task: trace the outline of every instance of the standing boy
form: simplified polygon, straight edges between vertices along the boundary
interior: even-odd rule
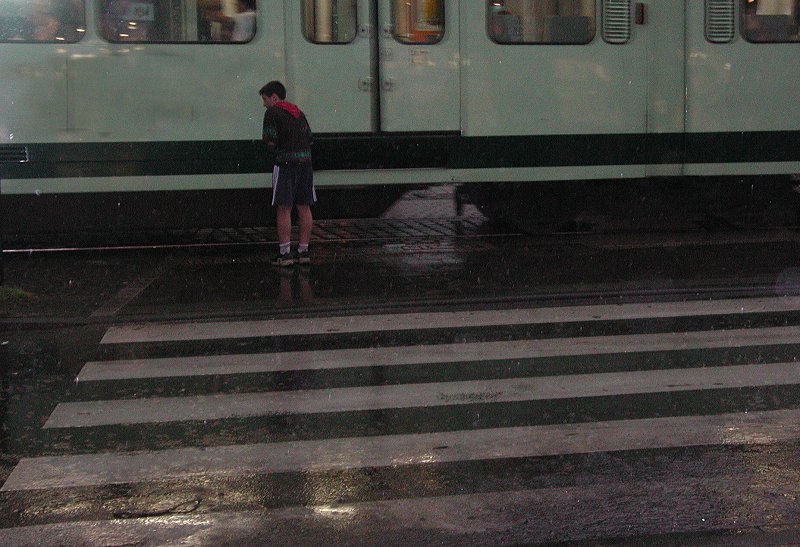
[[[277,209],[276,214],[279,244],[279,253],[270,263],[276,266],[289,266],[295,264],[309,264],[310,260],[308,248],[312,229],[313,219],[310,206],[317,201],[313,183],[313,174],[311,156],[312,133],[305,116],[297,106],[286,101],[286,90],[282,82],[272,81],[261,88],[260,94],[266,110],[263,123],[263,138],[269,148],[275,152],[275,161],[272,180],[273,195],[272,203]],[[299,245],[296,253],[291,252],[291,215],[293,206],[297,210],[300,229]]]

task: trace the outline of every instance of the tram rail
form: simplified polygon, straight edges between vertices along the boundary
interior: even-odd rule
[[[209,227],[175,230],[146,230],[114,232],[73,232],[25,237],[21,236],[6,242],[4,252],[13,254],[74,251],[191,248],[241,247],[272,244],[277,241],[276,227]],[[493,223],[480,216],[468,216],[457,218],[391,219],[372,218],[368,219],[342,219],[317,221],[312,232],[312,241],[319,242],[390,241],[432,237],[459,238],[494,236],[509,236],[519,234],[508,227]]]

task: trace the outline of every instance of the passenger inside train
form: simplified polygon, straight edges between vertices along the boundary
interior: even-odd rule
[[[164,0],[100,0],[100,32],[102,37],[111,42],[150,42],[173,43],[218,42],[234,42],[241,43],[250,41],[255,34],[256,18],[256,0],[200,0],[196,2],[177,3]]]
[[[210,37],[212,41],[229,42],[246,42],[252,39],[255,34],[256,24],[256,0],[236,0],[234,13],[230,13],[225,10],[221,2],[202,2],[198,4],[202,11],[203,20],[210,25]]]
[[[84,11],[82,0],[38,0],[33,2],[12,2],[0,3],[0,41],[41,42],[62,42],[69,43],[78,41],[85,31]]]

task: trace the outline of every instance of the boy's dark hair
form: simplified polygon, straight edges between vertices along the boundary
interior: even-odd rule
[[[280,100],[286,100],[286,89],[284,85],[279,81],[271,81],[262,87],[259,93],[262,96],[266,96],[268,97],[274,94],[276,94]]]
[[[256,8],[256,0],[239,0],[247,9],[251,10],[255,10]]]

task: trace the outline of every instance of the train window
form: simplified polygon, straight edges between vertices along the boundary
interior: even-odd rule
[[[489,36],[494,42],[502,44],[587,44],[593,40],[596,30],[596,0],[487,0],[487,27]]]
[[[434,44],[439,42],[443,39],[445,30],[444,7],[444,0],[394,0],[392,8],[392,32],[395,39],[403,44]]]
[[[0,0],[0,42],[14,42],[33,43],[37,42],[54,43],[73,43],[79,41],[85,33],[85,8],[83,0]]]
[[[164,43],[246,43],[254,37],[256,29],[256,0],[100,0],[98,5],[99,31],[102,37],[111,42]]]
[[[301,5],[303,28],[303,34],[309,42],[321,44],[343,44],[352,42],[356,38],[357,24],[357,0],[303,0]]]
[[[742,32],[745,39],[750,42],[760,43],[781,42],[800,42],[800,0],[743,0],[742,15]]]

